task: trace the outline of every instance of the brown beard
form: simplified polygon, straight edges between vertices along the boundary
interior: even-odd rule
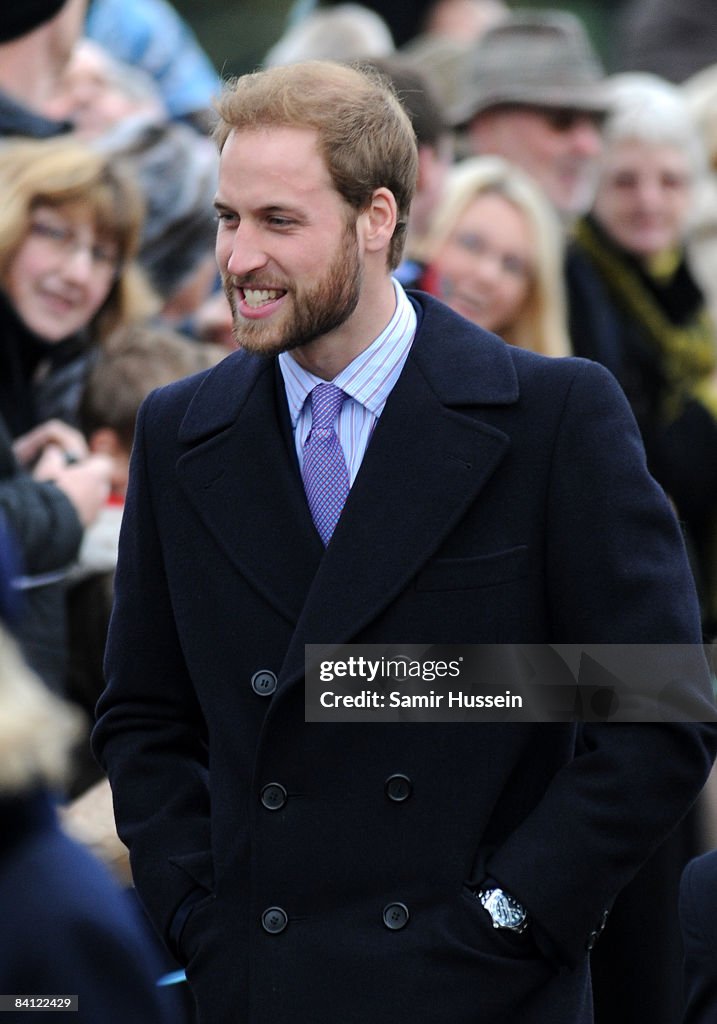
[[[225,277],[224,286],[232,312],[234,338],[238,346],[254,353],[271,356],[303,346],[341,326],[355,310],[361,293],[363,270],[359,257],[355,220],[347,225],[327,274],[311,288],[299,294],[287,288],[287,295],[293,296],[294,316],[290,323],[246,320],[239,314],[236,305],[235,286],[252,288],[251,274],[240,280]]]

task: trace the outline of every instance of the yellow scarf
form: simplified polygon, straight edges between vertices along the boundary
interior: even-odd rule
[[[678,326],[670,321],[628,260],[623,257],[617,249],[606,246],[589,221],[582,219],[575,226],[574,237],[596,266],[616,301],[644,330],[646,335],[654,345],[667,386],[665,397],[665,412],[670,420],[679,415],[687,398],[693,398],[705,406],[713,417],[717,419],[717,333],[706,306],[698,310],[690,323]],[[671,251],[654,260],[646,270],[656,281],[669,281],[681,263],[681,254]]]

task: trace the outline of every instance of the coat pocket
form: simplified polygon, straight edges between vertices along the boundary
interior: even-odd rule
[[[529,549],[527,545],[520,545],[512,548],[490,554],[465,558],[437,558],[428,563],[416,578],[415,587],[417,591],[463,590],[476,589],[508,583],[528,575],[529,567]]]
[[[208,851],[195,851],[188,853],[169,857],[168,859],[171,864],[185,872],[197,885],[211,893],[214,888],[214,876],[212,854]]]

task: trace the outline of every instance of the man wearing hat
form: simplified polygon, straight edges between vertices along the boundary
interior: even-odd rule
[[[547,10],[536,12],[518,12],[488,30],[465,56],[461,98],[453,114],[454,120],[464,126],[467,148],[472,154],[498,154],[527,171],[541,186],[558,211],[568,220],[591,205],[596,163],[601,151],[600,122],[608,107],[603,69],[578,18],[565,11]]]
[[[11,3],[7,1],[0,6],[0,136],[27,136],[37,138],[49,137],[65,131],[68,126],[51,120],[42,115],[41,110],[55,88],[76,41],[82,33],[87,0],[23,0]]]

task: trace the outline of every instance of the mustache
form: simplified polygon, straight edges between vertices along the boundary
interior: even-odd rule
[[[272,282],[264,279],[255,274],[249,274],[239,277],[230,274],[224,276],[223,281],[225,289],[252,289],[286,291],[290,291],[286,283]]]

